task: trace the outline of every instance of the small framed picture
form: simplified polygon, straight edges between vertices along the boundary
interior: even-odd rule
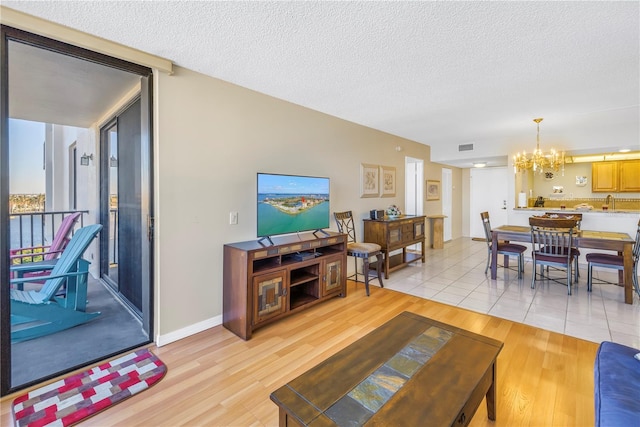
[[[427,201],[431,201],[440,200],[440,181],[438,180],[427,180],[426,183],[426,199]]]
[[[381,197],[395,197],[396,193],[396,171],[395,167],[381,166],[380,165],[381,186]]]
[[[360,198],[371,197],[378,197],[379,193],[379,165],[364,164],[360,164]]]

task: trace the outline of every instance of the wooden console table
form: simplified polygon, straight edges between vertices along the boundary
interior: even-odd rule
[[[385,278],[389,279],[389,273],[405,266],[410,263],[418,260],[425,261],[425,216],[415,216],[403,215],[398,217],[386,217],[383,219],[364,219],[364,241],[370,243],[376,243],[380,245],[384,254],[384,270]],[[407,247],[416,244],[420,244],[420,253],[408,252]],[[403,252],[390,256],[390,252],[401,249]]]
[[[415,426],[428,425],[439,426],[468,425],[485,396],[489,420],[496,420],[496,360],[503,346],[502,342],[408,312],[404,312],[272,393],[270,399],[279,406],[279,426],[337,426],[356,425],[379,426]]]
[[[336,296],[346,296],[346,257],[347,235],[327,231],[327,236],[317,237],[312,233],[276,237],[272,238],[274,245],[263,244],[255,240],[224,245],[223,276],[223,326],[245,340],[250,339],[253,331],[272,322]]]

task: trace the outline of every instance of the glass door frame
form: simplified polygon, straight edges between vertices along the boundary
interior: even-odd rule
[[[9,99],[9,42],[17,42],[110,67],[139,75],[141,79],[142,119],[142,150],[146,150],[141,166],[142,172],[142,179],[145,190],[143,201],[144,218],[140,219],[142,223],[148,224],[147,245],[142,251],[142,276],[145,284],[143,294],[143,325],[149,337],[153,337],[153,229],[153,173],[152,116],[153,106],[152,91],[153,85],[152,70],[147,67],[26,31],[0,24],[0,283],[4,284],[0,288],[0,396],[5,396],[32,384],[24,384],[14,387],[11,381],[11,336],[9,287],[4,285],[9,283]],[[61,373],[57,373],[39,380],[44,381]]]
[[[114,128],[117,130],[118,121],[116,116],[103,125],[100,129],[100,157],[101,161],[100,166],[101,181],[100,192],[100,223],[103,224],[103,231],[100,236],[100,251],[101,255],[100,266],[100,277],[118,293],[118,279],[113,280],[109,273],[110,265],[110,255],[111,249],[109,237],[113,235],[114,245],[117,244],[116,226],[117,218],[117,208],[116,211],[113,230],[111,228],[111,205],[110,201],[111,177],[110,157],[111,151],[111,138],[110,134]]]

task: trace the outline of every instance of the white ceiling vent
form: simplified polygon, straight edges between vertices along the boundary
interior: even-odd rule
[[[466,151],[473,151],[474,148],[472,143],[470,144],[463,144],[458,147],[459,152]]]

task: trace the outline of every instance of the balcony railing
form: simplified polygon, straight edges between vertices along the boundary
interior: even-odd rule
[[[52,212],[34,212],[16,213],[10,215],[10,248],[14,249],[28,247],[50,245],[64,217],[79,211],[50,211]],[[80,218],[79,227],[82,227],[84,222],[84,215],[89,211],[80,211],[84,214]]]

